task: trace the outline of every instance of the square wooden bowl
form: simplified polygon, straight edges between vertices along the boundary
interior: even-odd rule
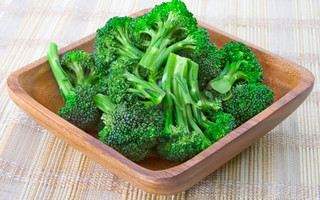
[[[63,101],[46,57],[40,59],[12,73],[7,80],[9,93],[14,102],[37,123],[102,165],[111,171],[144,191],[159,194],[172,194],[186,190],[204,178],[252,144],[291,114],[306,98],[312,90],[314,82],[314,77],[307,69],[233,36],[200,22],[199,25],[207,29],[213,42],[220,48],[230,41],[242,41],[254,52],[264,69],[265,84],[269,86],[275,93],[275,99],[272,105],[240,126],[223,138],[193,158],[183,163],[166,161],[153,154],[140,163],[135,163],[129,160],[116,151],[99,141],[96,133],[86,133],[57,115],[58,109],[63,106]],[[84,50],[92,53],[95,33],[86,37],[59,50],[60,56],[71,50]],[[144,10],[130,16],[136,17],[150,10]]]

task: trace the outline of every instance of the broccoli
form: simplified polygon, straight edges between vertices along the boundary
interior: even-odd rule
[[[194,105],[195,103],[193,97],[197,96],[198,92],[193,90],[193,88],[189,87],[187,80],[197,76],[197,74],[189,73],[197,70],[198,65],[190,60],[171,53],[169,56],[167,63],[164,70],[164,74],[162,80],[162,87],[166,94],[164,101],[165,123],[165,128],[163,134],[160,135],[160,143],[157,148],[159,155],[164,158],[171,160],[183,161],[191,158],[211,145],[211,143],[205,135],[197,123],[199,116],[194,116],[202,114],[198,110]],[[197,68],[194,70],[190,70],[190,68]]]
[[[208,84],[210,80],[211,80],[217,77],[221,72],[222,64],[221,66],[219,51],[214,43],[210,43],[209,41],[209,37],[210,37],[204,28],[200,28],[199,31],[200,32],[202,31],[204,36],[207,37],[206,42],[203,42],[206,40],[202,40],[204,45],[202,45],[201,49],[200,47],[196,47],[196,49],[188,48],[183,49],[176,52],[178,55],[189,58],[193,61],[197,63],[199,65],[199,69],[198,78],[199,89],[204,90]],[[199,41],[199,43],[197,45],[201,43]]]
[[[200,72],[204,72],[203,76],[199,76],[201,83],[200,85],[203,86],[218,75],[221,70],[220,69],[218,51],[214,44],[210,44],[210,37],[207,31],[203,28],[197,29],[197,21],[187,9],[184,3],[178,0],[173,0],[173,1],[156,6],[151,12],[140,17],[133,21],[130,26],[133,37],[137,43],[141,43],[145,46],[146,50],[139,63],[142,66],[148,69],[152,72],[157,72],[166,61],[170,53],[179,52],[182,56],[190,55],[190,58],[199,64]],[[151,79],[154,79],[151,74]]]
[[[201,111],[207,115],[211,116],[215,113],[222,110],[222,100],[220,98],[216,98],[212,100],[205,99],[201,99],[196,103],[196,107],[200,109]]]
[[[100,141],[108,145],[129,159],[135,162],[141,162],[151,151],[156,150],[162,158],[177,161],[184,161],[193,157],[222,138],[235,128],[263,110],[273,102],[274,94],[268,87],[262,84],[263,78],[262,67],[250,49],[240,42],[230,42],[219,50],[215,44],[211,42],[209,34],[205,28],[198,28],[197,21],[181,0],[172,0],[156,6],[148,13],[136,18],[126,17],[114,17],[107,21],[104,27],[98,29],[94,41],[94,51],[92,55],[83,51],[72,51],[63,56],[60,63],[57,46],[50,42],[47,57],[66,105],[58,110],[58,114],[73,124],[86,131],[94,129],[99,132]]]
[[[147,106],[140,101],[124,102],[119,104],[115,104],[110,100],[108,96],[97,94],[94,99],[95,104],[103,111],[102,119],[106,126],[99,132],[99,140],[113,148],[126,157],[135,162],[143,160],[145,156],[149,154],[152,148],[157,144],[158,138],[164,127],[164,113],[155,106]]]
[[[63,69],[68,75],[71,82],[73,86],[76,86],[80,84],[93,84],[97,82],[99,77],[100,76],[96,73],[96,69],[93,57],[92,55],[86,52],[82,51],[70,51],[62,57],[61,61],[61,65]]]
[[[129,25],[133,19],[129,17],[113,17],[106,22],[105,26],[97,30],[96,35],[94,39],[94,51],[93,55],[96,63],[98,72],[103,74],[108,69],[111,63],[119,58],[140,59],[144,53],[135,46],[131,38],[132,38],[131,34],[129,30]]]
[[[263,78],[262,73],[262,68],[255,56],[248,47],[246,47],[243,43],[239,42],[230,42],[223,47],[220,51],[221,62],[223,66],[225,66],[223,70],[218,77],[210,81],[210,86],[215,90],[222,94],[227,93],[231,88],[234,83],[238,80],[243,80],[249,83],[258,83],[262,82]]]
[[[140,44],[141,48],[146,49],[146,54],[141,58],[140,64],[143,66],[151,69],[154,66],[150,66],[150,64],[154,63],[157,58],[157,55],[161,55],[161,50],[165,49],[170,44],[183,39],[191,32],[197,29],[197,22],[192,13],[188,11],[184,3],[178,0],[175,0],[156,6],[148,13],[133,20],[130,26],[130,29],[133,35],[133,38],[136,44]],[[154,68],[155,70],[158,66]]]
[[[72,52],[63,57],[63,62],[64,66],[68,68],[67,73],[63,69],[60,63],[57,47],[56,43],[49,43],[47,55],[49,63],[60,90],[62,96],[65,101],[65,107],[59,108],[58,114],[69,122],[86,131],[89,130],[94,129],[96,123],[100,122],[101,111],[93,104],[93,98],[97,92],[97,88],[92,84],[85,84],[96,80],[95,73],[92,69],[94,69],[94,65],[90,66],[92,63],[88,62],[90,56],[83,52]],[[88,70],[91,73],[84,73]],[[93,76],[91,78],[89,74]],[[75,86],[72,85],[73,82]]]
[[[101,113],[95,105],[93,101],[94,96],[97,94],[97,90],[95,86],[86,84],[83,84],[71,89],[70,92],[66,95],[66,99],[65,106],[60,108],[57,113],[63,118],[83,130],[87,131],[96,130],[96,125],[100,122]]]
[[[146,81],[140,77],[137,71],[139,67],[136,59],[118,59],[112,63],[109,69],[109,74],[105,81],[107,88],[107,94],[112,101],[116,103],[120,103],[126,100],[131,100],[137,97],[139,97],[146,101],[144,102],[147,104],[152,104],[157,105],[161,103],[163,98],[165,95],[164,91],[159,87],[157,83],[151,82]]]
[[[236,127],[235,120],[235,119],[231,114],[220,111],[211,116],[211,120],[214,122],[209,122],[207,125],[207,130],[206,128],[205,134],[209,140],[213,143],[219,140],[223,137],[229,133]]]
[[[270,90],[266,85],[260,84],[241,84],[237,85],[231,89],[232,96],[229,100],[223,101],[223,110],[227,113],[229,113],[233,115],[236,121],[237,126],[238,126],[245,122],[266,108],[272,103],[274,98],[274,94],[272,90]]]

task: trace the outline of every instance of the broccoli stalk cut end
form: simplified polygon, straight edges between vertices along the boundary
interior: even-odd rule
[[[240,62],[236,62],[230,63],[232,64],[227,63],[224,69],[218,77],[214,79],[209,83],[212,88],[222,94],[226,94],[230,90],[232,86],[235,82],[236,80],[241,79],[248,80],[247,77],[244,72],[238,71],[241,65],[244,65],[248,63],[245,61],[238,61]]]

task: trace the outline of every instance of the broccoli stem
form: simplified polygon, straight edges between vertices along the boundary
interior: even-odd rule
[[[76,76],[76,85],[83,84],[85,83],[85,80],[83,68],[77,64],[71,63],[70,63],[68,67],[73,71],[74,71],[74,72]]]
[[[176,121],[177,125],[184,128],[186,132],[189,132],[188,127],[185,122],[184,117],[184,115],[182,111],[184,110],[184,106],[182,105],[181,107],[180,105],[183,101],[181,103],[181,95],[179,95],[179,85],[175,79],[173,79],[172,82],[172,89],[174,98],[173,99],[175,103],[175,113]]]
[[[142,57],[139,63],[142,66],[152,71],[153,72],[157,72],[159,69],[167,59],[170,53],[172,53],[183,48],[180,44],[176,45],[172,45],[169,47],[173,46],[173,47],[169,49],[168,46],[171,42],[172,35],[177,31],[181,29],[180,27],[176,27],[172,22],[174,20],[175,16],[172,12],[170,12],[166,21],[162,23],[158,23],[158,29],[155,35],[154,31],[149,31],[148,33],[151,37],[152,38],[150,44],[147,49],[145,53]]]
[[[245,61],[240,61],[238,62],[232,62],[231,64],[227,63],[224,69],[218,77],[214,79],[209,83],[212,88],[218,92],[222,94],[226,94],[231,88],[235,81],[239,79],[247,79],[245,74],[243,72],[239,71],[238,71],[241,65],[248,63]]]
[[[190,60],[188,60],[189,68],[188,77],[188,81],[190,89],[190,94],[193,100],[193,102],[199,102],[200,98],[200,95],[198,83],[198,72],[199,68],[198,64],[195,63]],[[198,123],[201,121],[201,113],[199,109],[198,108],[197,103],[193,103],[191,107],[195,118]]]
[[[187,119],[189,124],[192,128],[195,131],[202,134],[204,133],[202,131],[196,123],[193,116],[191,108],[191,106],[189,105],[186,106]]]
[[[120,28],[119,30],[118,28],[119,35],[116,37],[117,39],[121,44],[118,48],[119,52],[121,52],[120,54],[124,56],[124,57],[128,57],[128,54],[130,58],[134,58],[138,59],[142,57],[144,53],[137,48],[133,45],[131,43],[128,38],[129,38],[127,31]]]
[[[178,115],[180,123],[182,123],[178,125],[185,127],[185,131],[189,132],[190,129],[199,133],[202,133],[202,131],[198,126],[196,123],[191,109],[194,103],[190,95],[187,78],[189,78],[189,73],[188,72],[190,62],[185,58],[179,58],[176,63],[174,73],[175,78],[173,80],[173,86],[174,90],[173,90],[178,102],[180,102],[181,105],[176,108],[177,110]]]
[[[61,66],[57,48],[57,45],[54,43],[49,43],[48,45],[48,49],[47,56],[49,63],[53,73],[58,85],[63,98],[66,100],[66,97],[70,92],[73,87],[71,83],[68,78],[68,76]]]
[[[99,78],[99,75],[96,74],[94,70],[91,70],[89,74],[86,76],[90,78],[87,78],[85,84],[93,84],[97,82]]]
[[[169,39],[165,39],[157,41],[154,45],[158,44],[162,44],[158,46],[150,46],[140,61],[139,64],[144,67],[149,69],[154,72],[157,72],[159,69],[167,59],[170,53],[173,53],[179,50],[188,48],[190,49],[194,49],[194,42],[192,38],[188,37],[183,40],[173,44],[168,47],[167,45],[171,42]]]
[[[202,112],[201,114],[201,118],[200,125],[202,128],[207,129],[210,125],[212,122],[208,120],[204,114]]]
[[[177,60],[176,65],[176,66],[173,73],[174,78],[174,82],[176,82],[180,87],[182,91],[180,93],[181,97],[181,101],[178,102],[182,102],[185,104],[190,104],[194,103],[194,102],[190,94],[187,78],[188,78],[188,59],[186,58],[181,57]]]
[[[170,129],[170,128],[173,124],[173,102],[171,90],[172,76],[173,73],[176,60],[176,56],[170,56],[167,61],[163,74],[161,87],[165,92],[166,94],[164,98],[164,102],[165,122],[165,129],[168,133]]]
[[[189,67],[188,78],[188,82],[190,86],[190,92],[191,96],[195,102],[199,101],[200,97],[200,95],[198,83],[198,74],[199,68],[198,64],[195,63],[190,60],[188,60]]]
[[[146,81],[126,71],[123,75],[131,84],[135,86],[135,89],[129,89],[129,91],[135,93],[140,96],[147,99],[150,99],[152,103],[153,103],[156,105],[160,104],[162,101],[162,100],[166,94],[157,84],[158,83],[150,82]]]
[[[110,100],[108,96],[100,94],[97,94],[93,99],[94,102],[99,109],[105,113],[114,111],[115,109],[115,104]]]
[[[182,127],[185,133],[190,133],[194,131],[202,135],[204,141],[209,141],[205,136],[202,130],[199,126],[202,122],[207,128],[210,122],[206,119],[202,113],[197,107],[195,103],[199,100],[200,93],[198,87],[197,81],[198,73],[198,65],[186,58],[180,57],[175,54],[171,53],[168,58],[164,71],[162,82],[162,88],[166,93],[165,100],[164,109],[166,116],[166,128],[168,131],[175,122],[178,127]]]
[[[166,39],[165,41],[161,40],[161,46],[157,47],[158,46],[150,46],[147,50],[143,57],[141,59],[139,63],[142,66],[152,71],[153,72],[157,72],[161,66],[166,60],[167,59],[170,52],[165,52],[167,45],[170,41],[171,40]],[[160,43],[160,40],[157,42]]]

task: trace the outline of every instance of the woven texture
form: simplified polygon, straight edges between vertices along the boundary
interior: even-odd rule
[[[75,0],[57,0],[53,1],[43,0],[0,0],[0,147],[0,199],[320,199],[320,83],[318,79],[320,71],[320,0],[261,0],[223,1],[219,0],[185,1],[190,10],[201,20],[215,27],[219,28],[308,68],[315,76],[315,86],[310,96],[293,114],[253,145],[206,178],[187,191],[173,196],[162,196],[145,193],[110,172],[35,123],[18,108],[9,98],[6,86],[6,79],[11,72],[45,55],[46,46],[49,41],[55,41],[61,48],[95,31],[105,23],[109,17],[126,15],[153,6],[160,1],[134,0],[99,0],[95,1]]]

